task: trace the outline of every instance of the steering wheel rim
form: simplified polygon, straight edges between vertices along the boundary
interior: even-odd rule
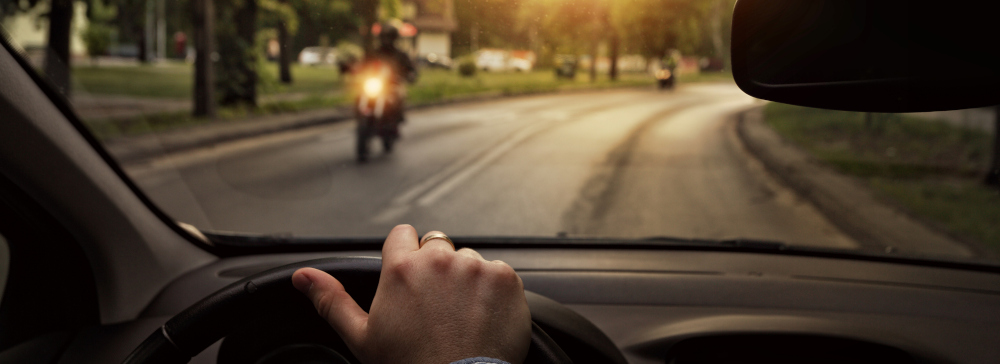
[[[250,318],[259,317],[275,310],[300,309],[305,304],[312,307],[307,298],[295,289],[291,283],[292,273],[301,268],[310,267],[325,271],[338,279],[349,293],[364,310],[368,311],[377,288],[381,270],[381,259],[370,257],[338,257],[305,261],[289,264],[252,275],[226,286],[177,314],[144,340],[123,362],[127,364],[144,364],[157,363],[170,364],[185,363],[217,341],[231,333]],[[564,364],[572,363],[569,357],[549,335],[533,321],[531,342],[525,363]]]

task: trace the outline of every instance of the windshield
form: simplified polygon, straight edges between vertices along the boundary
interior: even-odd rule
[[[806,247],[952,260],[994,260],[1000,250],[1000,198],[997,187],[997,110],[990,108],[915,114],[875,114],[814,109],[767,102],[746,96],[732,81],[729,48],[733,0],[379,0],[66,1],[0,1],[0,20],[13,45],[69,99],[76,113],[146,195],[171,218],[206,232],[320,238],[383,237],[395,224],[410,223],[420,231],[441,230],[453,236],[640,239],[751,240]]]

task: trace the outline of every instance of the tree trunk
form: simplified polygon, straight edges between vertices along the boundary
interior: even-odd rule
[[[149,55],[147,51],[147,41],[145,29],[143,27],[145,26],[140,26],[134,29],[134,34],[136,34],[137,44],[137,52],[138,61],[142,63],[147,63],[149,60]]]
[[[292,84],[292,76],[290,71],[291,55],[289,41],[290,41],[287,27],[284,21],[283,21],[278,24],[279,57],[280,79],[281,83],[288,84]]]
[[[44,73],[60,93],[69,98],[70,92],[70,53],[71,25],[73,14],[73,2],[69,0],[53,0],[49,17],[49,36],[44,66]]]
[[[609,54],[610,60],[609,77],[611,81],[618,81],[618,61],[619,55],[620,39],[617,31],[612,29],[612,33],[610,39],[610,56]]]
[[[193,112],[194,116],[211,117],[216,116],[215,83],[212,56],[215,50],[214,43],[214,9],[213,0],[194,0],[194,25],[193,29],[196,52],[194,82],[194,105]]]
[[[247,0],[235,14],[237,36],[243,41],[248,48],[245,49],[246,55],[252,55],[256,50],[254,48],[255,42],[257,14],[257,4],[256,0]],[[241,87],[243,91],[240,97],[240,102],[253,106],[257,105],[256,101],[257,93],[257,81],[256,62],[251,59],[245,59],[239,63],[240,71],[243,74]]]
[[[990,165],[986,175],[985,182],[987,185],[995,187],[1000,187],[1000,106],[994,107],[995,128],[994,132],[993,151]]]
[[[597,64],[598,46],[596,41],[593,41],[591,46],[590,53],[591,60],[589,74],[589,78],[591,83],[596,82],[597,76]]]

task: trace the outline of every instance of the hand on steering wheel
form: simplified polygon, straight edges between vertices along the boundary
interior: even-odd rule
[[[294,286],[308,296],[321,316],[337,331],[357,358],[367,364],[390,363],[448,363],[466,358],[484,356],[519,364],[525,359],[531,340],[532,323],[521,280],[510,266],[500,261],[487,261],[474,250],[464,248],[457,251],[448,238],[430,238],[439,232],[428,233],[423,243],[419,242],[415,229],[407,224],[393,228],[383,246],[381,275],[370,312],[366,313],[345,290],[339,281],[325,272],[310,268],[298,269],[291,278]]]

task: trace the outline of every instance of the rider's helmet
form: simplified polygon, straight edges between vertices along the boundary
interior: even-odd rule
[[[379,38],[380,42],[383,47],[387,46],[394,45],[396,40],[401,36],[397,27],[390,23],[383,24],[379,33]]]

